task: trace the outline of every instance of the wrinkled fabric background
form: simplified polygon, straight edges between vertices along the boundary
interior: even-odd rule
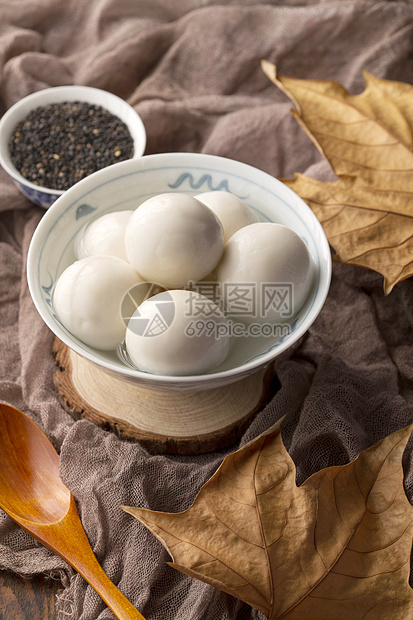
[[[44,212],[22,197],[0,169],[0,398],[28,413],[46,432],[61,454],[61,476],[77,500],[82,521],[96,556],[109,576],[148,620],[264,620],[260,613],[218,590],[185,576],[165,564],[170,558],[159,542],[139,523],[119,509],[119,503],[172,512],[186,509],[229,451],[247,442],[285,415],[283,439],[297,466],[298,484],[324,466],[344,464],[381,438],[413,421],[413,368],[412,364],[413,280],[399,283],[388,297],[383,296],[381,275],[354,267],[335,266],[329,295],[319,318],[300,341],[275,361],[279,385],[267,407],[255,417],[239,443],[226,451],[192,457],[149,455],[138,443],[122,440],[87,421],[74,421],[58,403],[52,380],[55,367],[52,352],[53,337],[33,307],[26,283],[25,262],[30,238]],[[23,96],[47,87],[68,84],[90,85],[111,91],[128,100],[143,118],[148,136],[146,154],[169,151],[196,151],[230,157],[253,165],[279,178],[299,171],[328,180],[332,173],[290,114],[291,104],[264,75],[260,67],[261,58],[276,63],[280,74],[301,78],[337,80],[353,93],[363,90],[363,68],[378,77],[413,83],[413,3],[394,1],[314,1],[113,0],[2,0],[0,7],[0,114]],[[0,511],[0,567],[28,576],[43,573],[61,579],[65,587],[58,598],[59,619],[100,620],[114,618],[93,590],[61,560],[38,544]],[[413,501],[412,441],[404,454],[406,492]]]

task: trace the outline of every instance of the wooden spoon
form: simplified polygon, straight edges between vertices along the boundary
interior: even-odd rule
[[[0,403],[0,507],[27,532],[70,564],[95,590],[119,620],[146,620],[108,578],[100,566],[92,550],[80,520],[74,499],[69,490],[59,478],[59,456],[50,441],[40,428],[22,412],[11,406]]]

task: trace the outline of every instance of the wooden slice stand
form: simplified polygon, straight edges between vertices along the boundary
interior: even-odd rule
[[[75,419],[86,418],[101,427],[115,432],[119,436],[139,440],[150,452],[188,455],[216,451],[230,445],[238,439],[254,415],[265,403],[268,397],[268,387],[272,377],[271,366],[228,386],[197,392],[170,392],[151,390],[113,377],[78,355],[56,338],[53,349],[59,370],[54,373],[54,382],[62,405]]]

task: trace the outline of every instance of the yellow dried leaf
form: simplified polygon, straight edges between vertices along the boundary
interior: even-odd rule
[[[388,294],[396,283],[413,274],[413,86],[399,82],[378,79],[364,71],[366,87],[360,95],[350,95],[338,82],[322,80],[301,80],[278,76],[274,65],[263,60],[262,66],[265,73],[295,104],[297,111],[293,111],[297,120],[331,165],[338,178],[336,182],[326,183],[301,175],[282,180],[306,201],[318,217],[336,254],[334,258],[338,261],[372,269],[384,275],[384,291]]]
[[[413,425],[394,433],[362,453],[349,465],[327,468],[314,474],[297,488],[295,467],[282,442],[278,422],[274,427],[225,459],[213,477],[203,486],[191,507],[182,513],[173,514],[128,507],[122,507],[148,527],[167,549],[174,561],[170,565],[190,576],[199,579],[236,597],[263,612],[269,619],[286,618],[290,620],[405,620],[413,616],[413,594],[408,582],[413,532],[413,509],[404,493],[403,482],[402,455]]]

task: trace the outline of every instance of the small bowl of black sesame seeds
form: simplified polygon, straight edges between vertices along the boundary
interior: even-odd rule
[[[60,86],[39,91],[20,100],[9,109],[0,120],[0,164],[10,176],[20,191],[36,205],[47,208],[68,189],[84,178],[101,169],[124,160],[142,157],[146,144],[146,132],[140,116],[125,100],[104,90],[85,86]]]

